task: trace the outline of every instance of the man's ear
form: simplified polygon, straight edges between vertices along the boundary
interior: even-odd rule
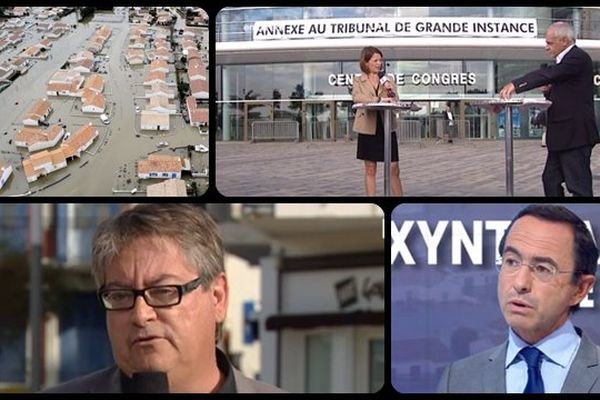
[[[580,303],[588,294],[591,288],[594,286],[596,279],[594,275],[582,275],[579,280],[577,285],[577,289],[573,296],[571,303],[572,306]]]
[[[210,291],[211,297],[213,304],[215,316],[215,320],[218,322],[223,322],[226,318],[228,302],[228,283],[226,275],[224,273],[220,273],[215,279],[211,285]]]

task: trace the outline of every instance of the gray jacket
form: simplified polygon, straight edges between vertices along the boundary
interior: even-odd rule
[[[438,388],[438,392],[443,393],[457,392],[462,393],[506,393],[505,363],[508,340],[501,345],[452,363],[444,370]],[[589,337],[578,328],[576,328],[581,334],[581,344],[571,366],[561,391],[563,393],[600,393],[600,347],[594,344]]]
[[[43,391],[45,393],[121,393],[120,369],[115,365],[114,366],[98,371],[82,377],[71,380]],[[268,384],[245,377],[239,370],[231,366],[236,387],[238,393],[285,393],[282,389],[276,387]]]

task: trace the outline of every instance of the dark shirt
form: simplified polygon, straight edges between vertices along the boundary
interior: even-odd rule
[[[224,375],[224,379],[220,387],[215,393],[237,393],[237,388],[234,375],[232,369],[230,362],[222,351],[216,350],[216,357],[217,365],[220,371]],[[121,388],[123,393],[131,393],[132,379],[130,378],[124,373],[120,371]]]

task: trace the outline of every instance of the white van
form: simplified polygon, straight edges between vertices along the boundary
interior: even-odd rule
[[[106,114],[101,114],[100,117],[101,121],[105,124],[108,125],[110,122],[110,120]]]

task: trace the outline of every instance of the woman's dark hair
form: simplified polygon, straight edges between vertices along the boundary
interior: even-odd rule
[[[373,46],[367,46],[361,50],[360,61],[360,68],[363,73],[367,74],[369,71],[368,66],[367,64],[374,54],[378,54],[382,57],[383,57],[383,53],[377,48]]]

